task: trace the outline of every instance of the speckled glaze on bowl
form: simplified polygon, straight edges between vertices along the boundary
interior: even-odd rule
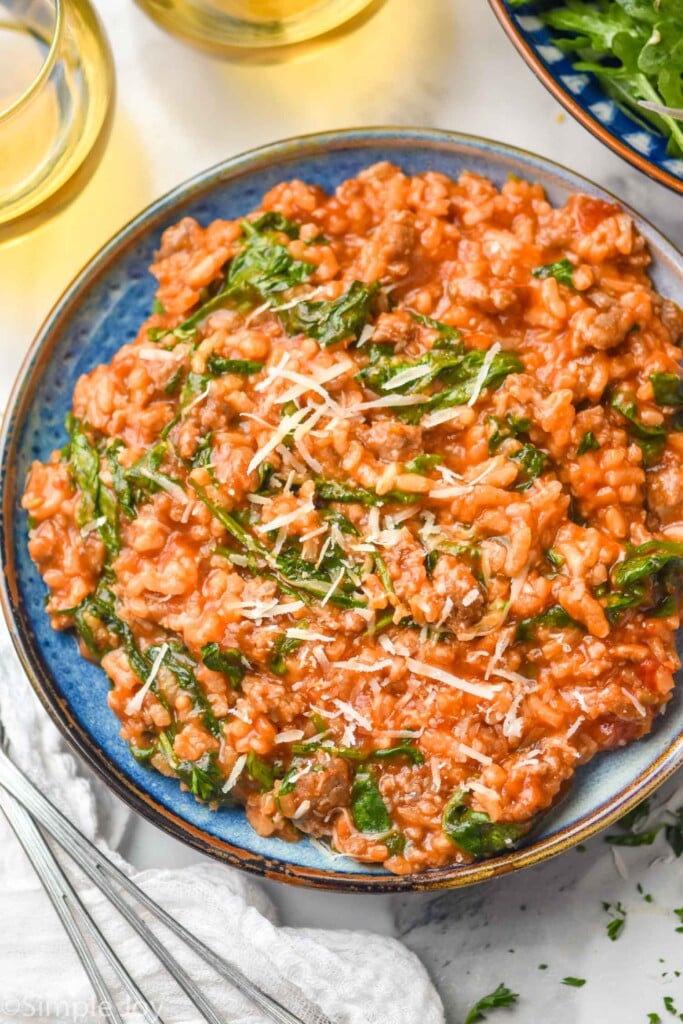
[[[572,56],[564,54],[555,44],[552,33],[537,16],[539,10],[559,5],[557,0],[534,0],[514,8],[508,0],[489,0],[490,5],[511,41],[537,77],[564,107],[598,139],[638,169],[677,192],[683,194],[683,159],[666,153],[667,140],[646,123],[640,124],[625,112],[606,94],[595,75],[574,70]]]
[[[343,891],[423,890],[471,884],[533,864],[567,849],[614,821],[663,781],[683,762],[683,686],[679,690],[650,736],[622,750],[599,756],[579,771],[573,790],[546,818],[521,850],[481,863],[401,877],[325,853],[306,840],[296,844],[260,837],[252,830],[239,806],[212,812],[179,789],[178,783],[136,763],[118,734],[119,723],[106,704],[108,685],[104,671],[80,658],[73,634],[52,632],[44,611],[45,588],[26,552],[27,519],[19,504],[25,476],[33,458],[43,460],[66,439],[62,425],[77,377],[113,355],[124,342],[131,340],[151,307],[155,283],[147,270],[164,228],[189,214],[204,222],[216,217],[237,218],[256,206],[262,194],[280,180],[297,176],[330,189],[375,161],[390,160],[412,173],[433,169],[455,176],[467,168],[502,184],[510,174],[541,182],[556,205],[574,190],[614,199],[586,180],[537,157],[489,141],[430,130],[376,128],[324,134],[285,141],[242,155],[207,171],[160,199],[136,218],[93,258],[51,312],[26,358],[11,399],[2,437],[1,467],[3,486],[0,540],[4,565],[0,596],[16,648],[40,698],[70,744],[134,810],[188,845],[247,871],[295,883]],[[654,257],[653,276],[661,292],[683,303],[683,258],[645,221],[636,216],[637,225],[649,242]]]

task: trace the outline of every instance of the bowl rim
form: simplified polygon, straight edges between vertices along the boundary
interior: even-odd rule
[[[683,256],[656,228],[602,187],[548,159],[516,147],[476,136],[428,128],[379,127],[348,129],[297,136],[249,150],[214,165],[183,182],[144,208],[108,240],[86,263],[52,307],[24,357],[5,409],[0,436],[0,603],[15,650],[36,694],[68,744],[125,804],[165,832],[198,851],[255,875],[299,885],[335,891],[382,893],[435,890],[469,885],[534,865],[575,846],[616,821],[670,777],[683,762],[683,732],[623,790],[549,837],[495,859],[405,875],[377,875],[297,865],[246,850],[231,842],[209,834],[156,801],[111,761],[70,709],[57,684],[34,654],[30,623],[21,605],[13,556],[13,509],[18,485],[13,467],[20,425],[31,403],[31,383],[51,357],[52,349],[81,298],[141,236],[153,230],[179,205],[207,194],[220,183],[240,178],[278,161],[381,144],[384,149],[424,145],[427,149],[468,150],[474,155],[490,153],[522,163],[529,169],[555,173],[567,184],[618,203],[638,221],[683,276]]]
[[[544,64],[534,47],[530,44],[515,23],[511,12],[504,0],[488,0],[490,6],[500,24],[518,52],[538,79],[564,108],[595,137],[619,156],[645,175],[678,193],[683,195],[683,180],[662,168],[624,143],[595,117],[585,110]]]

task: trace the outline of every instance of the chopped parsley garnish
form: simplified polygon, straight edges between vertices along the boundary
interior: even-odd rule
[[[683,805],[673,815],[674,820],[670,823],[665,824],[664,832],[665,838],[677,859],[683,854]]]
[[[571,976],[568,976],[562,979],[562,984],[572,987],[578,988],[583,987],[586,983],[586,979],[579,978]]]
[[[495,990],[477,1001],[469,1011],[465,1019],[464,1024],[479,1024],[487,1019],[487,1015],[485,1011],[513,1006],[518,1000],[519,996],[501,982]]]
[[[614,905],[607,903],[603,903],[603,907],[606,913],[610,914],[610,919],[606,927],[607,934],[610,940],[616,941],[622,932],[626,921],[626,911],[620,901]]]
[[[617,411],[628,421],[628,432],[641,450],[643,463],[647,467],[656,464],[660,459],[666,444],[667,434],[665,427],[661,424],[653,425],[647,424],[639,417],[636,403],[632,395],[625,392],[617,392],[612,396],[611,405]]]
[[[554,278],[560,283],[574,290],[573,277],[574,267],[568,258],[564,258],[556,262],[540,266],[532,270],[532,276],[539,279]]]

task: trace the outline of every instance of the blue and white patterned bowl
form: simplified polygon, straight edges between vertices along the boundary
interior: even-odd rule
[[[502,184],[510,174],[541,182],[555,205],[577,190],[614,200],[587,180],[537,157],[485,140],[428,130],[370,129],[326,134],[285,141],[236,158],[203,173],[153,204],[120,232],[90,262],[50,313],[23,365],[10,402],[1,443],[2,500],[0,538],[3,563],[0,597],[15,645],[37,693],[70,744],[132,808],[180,840],[223,861],[258,874],[339,891],[383,891],[428,889],[469,884],[532,864],[577,844],[626,812],[683,763],[683,687],[648,737],[625,749],[598,757],[579,771],[574,788],[519,851],[482,863],[402,877],[329,855],[306,840],[296,844],[260,837],[250,828],[240,807],[213,812],[180,790],[177,782],[138,765],[119,736],[119,723],[107,705],[108,682],[102,669],[80,658],[73,635],[52,632],[44,610],[45,588],[27,554],[27,520],[19,501],[31,460],[44,460],[65,441],[63,423],[77,378],[111,356],[135,335],[151,306],[156,284],[147,270],[164,228],[190,214],[205,223],[216,217],[237,218],[257,206],[261,196],[281,179],[299,177],[331,189],[373,162],[390,159],[412,174],[432,169],[454,176],[467,168]],[[653,276],[661,292],[683,303],[683,259],[645,220],[635,218],[653,253]]]
[[[513,7],[508,0],[489,0],[490,5],[513,44],[539,79],[565,108],[597,138],[641,171],[679,193],[683,193],[683,159],[667,154],[667,139],[653,128],[640,124],[621,109],[617,103],[606,94],[595,75],[576,71],[573,66],[574,57],[565,54],[556,46],[552,32],[537,15],[540,8],[557,5],[556,1],[550,4],[542,0],[531,0],[520,7]]]

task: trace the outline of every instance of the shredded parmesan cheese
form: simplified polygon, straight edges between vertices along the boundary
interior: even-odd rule
[[[416,675],[421,676],[440,682],[469,694],[487,699],[493,699],[499,688],[464,679],[437,667],[413,658],[407,658],[406,662],[408,669]]]
[[[234,787],[240,776],[243,770],[247,760],[247,754],[241,754],[237,759],[227,779],[222,788],[223,793],[229,792]]]
[[[169,648],[168,643],[164,643],[157,652],[149,674],[144,684],[141,688],[128,702],[126,709],[127,713],[130,714],[140,711],[145,697],[155,680],[161,667],[164,658]]]
[[[476,378],[474,382],[473,391],[467,404],[470,407],[474,406],[482,392],[489,369],[495,357],[501,348],[500,343],[495,342],[489,349],[486,354]]]

